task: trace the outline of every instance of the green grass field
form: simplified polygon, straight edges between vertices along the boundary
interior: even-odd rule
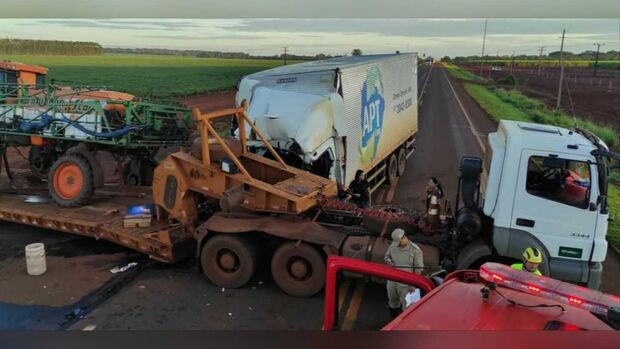
[[[10,60],[44,66],[49,68],[48,79],[56,79],[58,84],[70,84],[96,86],[102,86],[119,91],[127,92],[144,97],[167,98],[233,88],[240,76],[279,66],[283,62],[276,60],[229,59],[144,55],[120,55],[106,54],[99,56],[58,56],[30,55],[0,56],[0,60]]]
[[[464,87],[467,91],[490,116],[497,122],[502,119],[530,122],[560,126],[566,128],[571,128],[575,126],[591,131],[598,136],[608,145],[613,147],[620,144],[618,134],[613,128],[596,124],[588,120],[577,118],[576,119],[562,112],[549,109],[544,103],[530,98],[518,91],[501,89],[494,89],[484,86],[476,84],[466,83]]]
[[[478,75],[474,74],[473,73],[463,69],[461,69],[454,65],[445,63],[443,65],[446,70],[454,77],[461,80],[479,82],[485,82],[486,80]]]

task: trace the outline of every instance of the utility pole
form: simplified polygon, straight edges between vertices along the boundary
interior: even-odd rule
[[[483,74],[484,61],[485,45],[486,40],[487,24],[488,20],[486,18],[485,20],[484,30],[483,39],[482,51],[481,58],[480,75],[482,78]]]
[[[288,64],[287,63],[287,58],[288,48],[286,45],[283,49],[283,55],[284,65]]]
[[[562,88],[563,84],[564,64],[563,53],[563,49],[565,34],[565,29],[563,29],[562,37],[561,39],[560,60],[560,72],[559,83],[557,101],[556,108],[560,108],[561,104]]]
[[[606,45],[603,43],[595,43],[593,44],[597,46],[597,50],[596,52],[594,68],[593,73],[593,77],[595,77],[596,76],[597,68],[599,57],[600,47]]]
[[[545,47],[544,46],[540,46],[539,48],[540,50],[539,54],[538,71],[538,75],[542,74],[541,73],[542,65],[542,59],[543,51]]]
[[[510,71],[510,75],[513,75],[513,70],[515,62],[515,51],[513,51],[512,54],[511,59],[512,57],[511,62]]]

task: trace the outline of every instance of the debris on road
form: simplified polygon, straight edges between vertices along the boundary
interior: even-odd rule
[[[138,265],[138,263],[134,262],[132,262],[122,267],[116,267],[112,269],[110,269],[110,272],[114,274],[127,271],[129,269]]]

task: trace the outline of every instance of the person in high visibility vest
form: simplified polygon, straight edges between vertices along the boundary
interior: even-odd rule
[[[522,257],[524,263],[517,263],[510,266],[515,269],[527,271],[532,273],[535,275],[541,276],[542,274],[538,269],[539,265],[543,262],[542,253],[537,248],[529,247],[524,250]]]

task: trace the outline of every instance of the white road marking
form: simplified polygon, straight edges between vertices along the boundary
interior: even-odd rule
[[[458,104],[468,123],[471,131],[478,143],[484,155],[485,152],[486,154],[486,148],[484,144],[481,140],[468,114],[459,98],[448,77],[446,71],[445,73],[445,69],[443,72],[447,82]]]
[[[459,106],[469,125],[469,128],[472,134],[478,143],[483,153],[486,154],[486,148],[484,144],[481,140],[480,134],[476,129],[473,124],[468,114],[458,96],[449,79],[444,69],[443,72],[444,76]],[[488,174],[485,166],[483,164],[481,183],[481,192],[484,194],[486,191],[486,186],[488,178]]]
[[[422,90],[419,94],[418,100],[418,104],[421,105],[422,103],[422,98],[425,93],[425,90],[431,74],[432,72],[433,67],[432,64],[426,76],[425,82],[424,82]]]
[[[89,325],[85,326],[82,330],[83,331],[93,331],[96,327],[96,325]]]

